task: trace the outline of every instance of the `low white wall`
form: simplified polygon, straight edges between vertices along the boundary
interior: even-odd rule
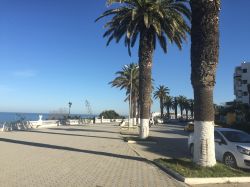
[[[39,120],[37,121],[28,121],[29,126],[32,128],[45,128],[59,126],[60,124],[61,123],[57,120]]]
[[[96,124],[103,123],[120,122],[119,123],[123,121],[128,122],[128,119],[107,119],[101,118],[103,119],[99,118],[95,118],[95,122]]]
[[[93,124],[93,119],[81,119],[80,122],[80,124]]]
[[[95,118],[95,123],[97,124],[98,123],[102,123],[101,119]]]
[[[71,119],[73,120],[67,120],[66,124],[67,122],[67,125],[79,125],[80,124],[80,120],[76,119],[78,120],[75,119]]]
[[[67,120],[66,123],[66,125],[78,125],[89,124],[93,124],[93,119],[70,119],[72,120]]]

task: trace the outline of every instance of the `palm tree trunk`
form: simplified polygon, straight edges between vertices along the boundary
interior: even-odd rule
[[[191,0],[190,5],[192,10],[191,49],[191,61],[192,71],[191,78],[194,91],[194,112],[195,116],[194,135],[195,139],[194,144],[194,156],[193,161],[200,166],[210,167],[216,164],[215,156],[214,135],[214,118],[213,95],[213,90],[215,83],[215,74],[218,61],[219,43],[219,32],[218,28],[220,0]]]
[[[163,100],[164,99],[160,98],[160,107],[161,119],[163,118]]]
[[[181,117],[182,119],[183,113],[183,108],[184,107],[180,106]]]
[[[186,120],[188,120],[188,109],[185,109],[186,115]]]
[[[177,102],[177,98],[175,96],[174,101],[174,105],[175,115],[175,119],[177,119],[177,106],[178,108]]]
[[[132,102],[132,111],[133,109],[132,119],[133,123],[131,124],[136,125],[136,116],[137,104],[137,100],[136,95],[137,94],[133,93]]]
[[[177,119],[178,118],[177,113],[177,106],[175,106],[175,119]]]
[[[167,110],[168,120],[170,117],[170,108],[171,107],[167,106]]]
[[[149,122],[150,116],[151,96],[152,87],[151,84],[151,78],[153,51],[153,40],[149,30],[145,28],[143,32],[142,31],[140,36],[139,51],[139,90],[140,110],[140,125],[141,123],[140,130],[140,138],[144,139],[148,137],[149,133]]]
[[[137,124],[140,124],[140,106],[139,99],[137,96]]]

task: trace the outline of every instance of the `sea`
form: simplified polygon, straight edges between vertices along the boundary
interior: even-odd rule
[[[30,121],[34,121],[39,120],[39,115],[40,115],[44,116],[41,118],[44,120],[48,119],[51,114],[47,113],[26,113],[8,112],[0,112],[0,126],[5,122],[12,122],[20,120]],[[91,117],[91,118],[96,116],[96,115],[78,114],[71,114],[71,116],[81,116],[81,118],[87,118]]]

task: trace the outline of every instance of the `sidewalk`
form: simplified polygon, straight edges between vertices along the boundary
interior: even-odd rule
[[[31,131],[4,132],[0,134],[0,151],[1,149],[0,160],[1,165],[0,176],[1,186],[57,186],[82,186],[107,187],[111,186],[118,187],[132,187],[157,186],[176,187],[183,186],[183,183],[180,183],[152,164],[146,161],[135,153],[123,139],[119,132],[119,127],[109,124],[105,125],[73,126],[61,127]]]
[[[182,126],[173,125],[167,124],[169,125],[160,125],[154,126],[150,128],[150,137],[159,143],[155,144],[150,144],[142,143],[130,144],[130,147],[134,148],[141,155],[149,160],[153,160],[159,158],[178,158],[189,157],[189,155],[187,147],[187,141],[188,133],[184,131]],[[133,134],[139,130],[133,130]]]

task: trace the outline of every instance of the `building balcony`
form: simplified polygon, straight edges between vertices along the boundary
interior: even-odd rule
[[[240,78],[243,76],[240,74],[234,73],[234,77],[235,79]]]

